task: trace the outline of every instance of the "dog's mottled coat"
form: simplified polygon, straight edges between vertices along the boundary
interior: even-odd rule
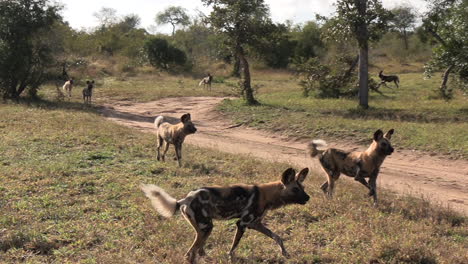
[[[288,255],[281,238],[262,224],[262,220],[268,211],[290,204],[304,204],[311,198],[305,193],[303,183],[308,173],[307,167],[296,174],[294,169],[290,168],[283,172],[280,181],[256,185],[239,184],[225,187],[202,187],[191,192],[184,198],[177,201],[159,187],[154,185],[142,185],[142,190],[151,201],[154,208],[163,216],[169,217],[179,211],[196,231],[196,237],[186,256],[190,263],[194,263],[197,255],[203,256],[205,253],[203,247],[213,228],[213,219],[220,220],[237,219],[237,230],[230,251],[230,256],[234,258],[234,252],[246,229],[253,229],[275,240],[284,256]]]
[[[382,164],[386,157],[392,154],[394,150],[390,142],[391,137],[394,132],[394,129],[389,130],[385,135],[379,128],[374,134],[372,144],[364,152],[356,151],[352,152],[333,148],[322,150],[317,149],[318,146],[324,146],[327,144],[322,140],[314,140],[309,145],[309,152],[312,158],[318,156],[321,165],[327,176],[327,181],[321,185],[321,189],[331,198],[334,190],[334,183],[339,177],[341,173],[351,177],[363,184],[369,189],[369,195],[372,196],[375,204],[377,203],[376,181]],[[369,177],[369,183],[364,179]]]
[[[165,156],[169,148],[169,144],[173,144],[175,146],[176,156],[179,166],[181,166],[182,152],[182,145],[187,135],[195,133],[197,130],[195,126],[191,120],[191,115],[188,113],[181,116],[181,122],[177,124],[173,125],[169,123],[165,122],[163,116],[158,116],[155,120],[154,124],[156,129],[157,141],[157,160],[165,160]],[[165,148],[163,154],[160,153],[160,149],[165,143]]]

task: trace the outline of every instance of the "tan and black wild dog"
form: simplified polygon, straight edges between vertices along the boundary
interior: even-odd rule
[[[200,81],[199,85],[200,87],[203,83],[204,88],[209,88],[207,89],[211,91],[211,85],[213,78],[213,77],[209,72],[206,77],[205,77]]]
[[[182,145],[184,141],[186,136],[190,134],[194,134],[197,130],[195,126],[191,120],[191,115],[188,113],[181,116],[181,122],[177,124],[173,125],[169,123],[165,122],[163,116],[158,116],[155,120],[154,124],[156,129],[157,141],[157,160],[165,160],[165,156],[169,148],[169,144],[173,144],[175,146],[176,158],[175,158],[178,162],[179,166],[181,166],[182,152]],[[165,148],[162,156],[160,153],[160,149],[163,145],[165,143]]]
[[[90,80],[92,81],[86,81],[87,87],[82,90],[83,97],[84,103],[91,103],[92,96],[93,92],[94,84],[94,80]]]
[[[373,196],[374,204],[377,204],[376,180],[383,162],[387,156],[392,154],[394,149],[391,145],[390,139],[395,129],[391,129],[385,134],[379,129],[374,134],[372,144],[363,152],[357,151],[351,152],[333,148],[329,148],[325,150],[318,150],[317,146],[327,146],[324,140],[313,140],[309,145],[309,152],[312,158],[318,156],[321,165],[327,176],[327,181],[321,185],[321,189],[331,198],[334,190],[335,182],[339,177],[341,173],[354,178],[357,181],[361,183],[369,189],[369,196]],[[369,177],[369,183],[364,179]]]
[[[185,255],[190,263],[194,263],[197,255],[205,256],[204,246],[213,228],[213,219],[218,220],[239,219],[236,224],[237,230],[229,253],[231,258],[235,257],[234,252],[247,228],[255,230],[275,240],[281,250],[283,256],[289,256],[280,237],[267,228],[261,221],[268,211],[290,204],[306,204],[310,197],[304,190],[303,182],[308,174],[308,168],[304,168],[297,175],[294,169],[289,168],[283,172],[280,181],[254,185],[241,184],[224,187],[203,187],[190,192],[186,197],[178,201],[159,187],[152,185],[142,185],[141,188],[151,201],[154,208],[165,217],[172,217],[178,210],[196,231],[196,237],[191,247]]]

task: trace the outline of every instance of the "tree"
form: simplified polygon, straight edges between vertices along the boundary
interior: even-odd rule
[[[414,30],[416,19],[416,15],[411,7],[407,6],[400,6],[390,10],[393,15],[392,19],[390,21],[393,27],[400,35],[404,42],[405,48],[407,51],[409,47],[408,44],[408,33]]]
[[[376,41],[381,38],[384,33],[388,29],[387,22],[391,17],[391,13],[383,8],[380,0],[338,0],[337,5],[337,14],[329,22],[334,26],[330,26],[328,34],[336,39],[348,39],[350,36],[356,40],[359,48],[359,105],[363,108],[368,109],[368,94],[369,90],[368,81],[368,59],[369,41]]]
[[[206,5],[212,6],[213,10],[210,14],[208,21],[215,29],[220,34],[225,35],[225,44],[239,60],[241,69],[241,80],[240,84],[243,96],[246,100],[247,104],[253,105],[259,103],[254,97],[253,90],[251,86],[251,80],[249,64],[246,57],[247,53],[246,49],[249,47],[257,47],[261,41],[261,38],[270,33],[269,30],[272,23],[269,17],[269,10],[263,0],[201,0]]]
[[[181,25],[186,26],[190,24],[190,19],[188,15],[186,13],[185,9],[179,6],[170,6],[164,11],[157,14],[156,19],[155,19],[157,24],[167,24],[167,23],[171,24],[173,28],[172,32],[172,36],[174,36],[175,32],[175,27],[180,24]]]
[[[47,69],[54,64],[53,52],[60,48],[52,42],[57,38],[50,38],[50,31],[54,24],[60,20],[59,12],[60,6],[55,5],[47,0],[16,0],[12,1],[0,1],[0,91],[4,98],[18,98],[25,90],[29,91],[30,95],[35,96],[39,86],[45,82],[47,78]]]
[[[98,20],[100,25],[102,28],[106,28],[111,26],[117,23],[118,19],[117,12],[115,9],[106,7],[102,7],[98,12],[93,13],[94,17]]]
[[[434,71],[438,70],[445,69],[440,88],[440,95],[446,99],[450,99],[452,95],[451,90],[446,86],[451,72],[457,77],[461,88],[467,90],[468,86],[468,24],[467,20],[468,14],[468,2],[464,0],[430,0],[431,6],[423,21],[423,28],[436,40],[438,44],[433,50],[433,55],[431,61],[425,66],[427,76],[431,76]]]
[[[165,70],[169,69],[171,65],[183,65],[186,61],[186,57],[185,53],[181,50],[169,44],[165,39],[155,37],[147,40],[144,46],[145,51],[148,57],[149,63],[155,67],[161,68]]]

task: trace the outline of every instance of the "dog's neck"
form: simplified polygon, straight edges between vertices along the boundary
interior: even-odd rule
[[[378,143],[374,141],[373,141],[371,145],[369,147],[365,152],[367,156],[371,158],[374,162],[376,165],[377,163],[379,167],[381,163],[382,164],[387,155],[384,155],[378,152]]]
[[[268,210],[273,210],[281,207],[287,204],[286,203],[282,198],[281,200],[281,191],[283,190],[284,186],[279,180],[275,182],[266,183],[258,185],[260,192],[260,201],[259,203],[261,210],[265,211]]]

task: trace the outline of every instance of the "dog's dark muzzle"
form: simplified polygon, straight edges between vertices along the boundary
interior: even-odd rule
[[[307,203],[309,201],[310,197],[309,195],[305,195],[305,196],[300,198],[303,198],[299,200],[298,203],[303,205]]]
[[[390,148],[387,152],[387,155],[391,155],[394,151],[394,148]]]

